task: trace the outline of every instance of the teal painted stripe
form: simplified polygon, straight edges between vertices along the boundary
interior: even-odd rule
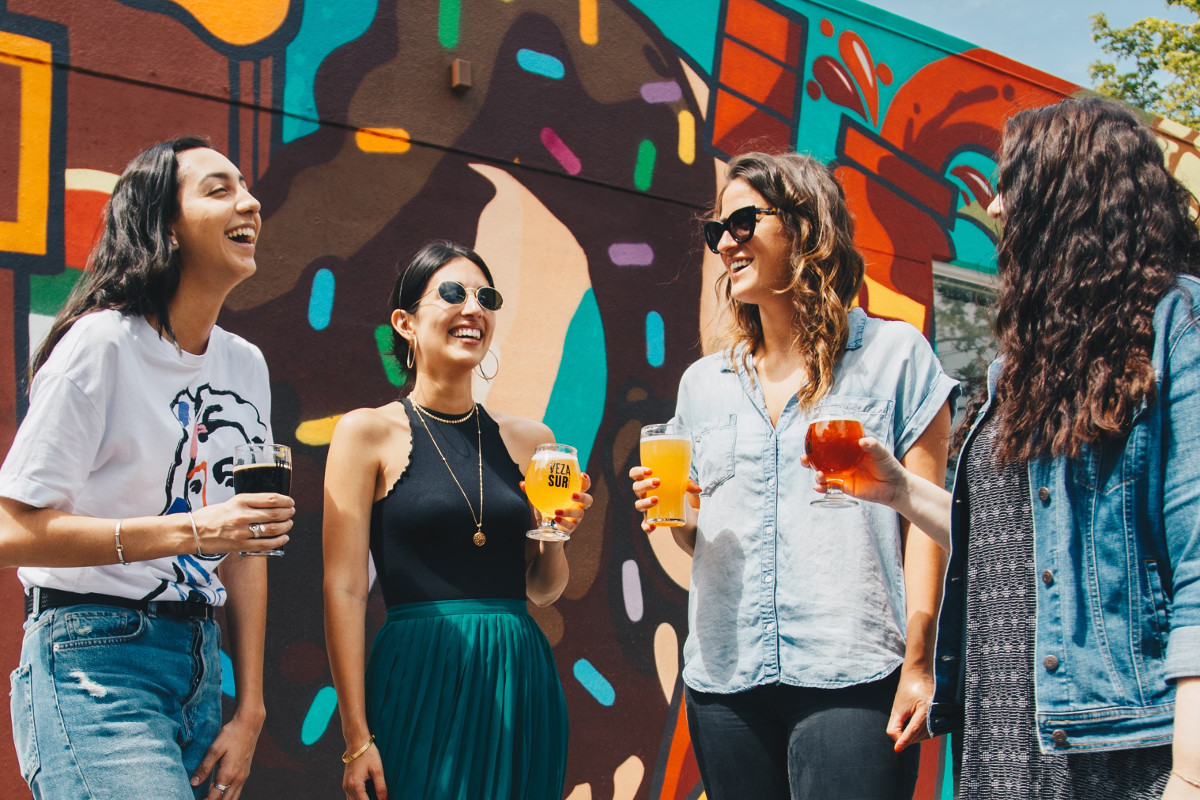
[[[954,800],[955,796],[954,787],[954,766],[952,754],[952,742],[951,737],[959,734],[947,734],[944,738],[942,746],[943,762],[941,771],[942,784],[940,788],[939,800]]]
[[[656,147],[650,140],[644,140],[639,144],[634,173],[634,184],[640,191],[648,191],[651,187],[656,158]]]
[[[542,421],[554,431],[556,440],[576,447],[581,468],[586,471],[591,450],[603,416],[607,385],[607,358],[602,320],[593,290],[589,288],[584,294],[567,330],[559,369]],[[578,364],[588,364],[588,369],[579,369]]]
[[[308,314],[308,319],[311,327],[315,330],[324,330],[330,324],[335,292],[335,277],[330,270],[322,268],[315,273],[312,284]]]
[[[461,14],[461,0],[441,0],[439,4],[438,29],[438,36],[440,44],[445,48],[449,49],[458,46]]]
[[[517,54],[518,65],[524,70],[531,73],[554,79],[562,79],[565,75],[565,68],[562,61],[551,55],[528,49],[520,49]]]
[[[223,649],[220,653],[221,668],[222,670],[221,687],[222,693],[226,696],[232,698],[236,698],[236,689],[233,666],[231,659]]]
[[[401,386],[405,382],[406,373],[392,353],[393,342],[392,335],[392,328],[388,325],[380,325],[375,330],[375,339],[377,347],[385,373],[390,383],[395,386]]]
[[[302,723],[301,732],[301,743],[307,746],[315,744],[325,733],[337,707],[337,693],[331,685],[318,690]]]
[[[611,683],[586,659],[581,659],[574,664],[573,673],[576,679],[601,705],[612,706],[615,701],[615,691]]]
[[[645,332],[646,338],[646,355],[648,363],[654,367],[661,367],[665,361],[665,325],[662,316],[657,312],[651,311],[646,318]]]

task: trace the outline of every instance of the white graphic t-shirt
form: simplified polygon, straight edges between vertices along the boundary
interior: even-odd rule
[[[259,348],[215,326],[203,356],[178,351],[142,317],[109,310],[90,314],[77,321],[57,345],[33,381],[29,411],[0,470],[0,495],[37,507],[53,508],[73,514],[114,519],[184,512],[229,499],[233,494],[233,446],[243,442],[271,442],[269,376]],[[18,575],[26,589],[37,586],[81,593],[93,592],[138,599],[183,600],[195,592],[212,605],[223,605],[226,593],[215,571],[223,556],[184,555],[128,564],[72,568],[19,568]]]

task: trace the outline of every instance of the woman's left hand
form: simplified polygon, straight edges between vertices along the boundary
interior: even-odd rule
[[[211,772],[212,779],[206,800],[237,800],[249,775],[256,744],[263,724],[241,719],[236,715],[223,727],[190,780],[193,786],[201,785]]]
[[[590,508],[594,501],[593,497],[587,492],[591,485],[590,475],[583,473],[581,491],[573,494],[572,498],[576,504],[573,508],[559,509],[555,511],[555,524],[572,534],[582,520],[586,510]]]
[[[902,667],[900,678],[886,732],[895,742],[895,751],[899,752],[909,746],[930,738],[926,724],[927,714],[931,704],[934,686],[933,677],[928,671],[923,669]]]

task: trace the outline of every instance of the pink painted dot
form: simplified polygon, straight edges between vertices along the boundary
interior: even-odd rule
[[[581,161],[563,141],[556,132],[546,126],[541,132],[540,138],[543,145],[569,174],[576,175],[581,171]]]

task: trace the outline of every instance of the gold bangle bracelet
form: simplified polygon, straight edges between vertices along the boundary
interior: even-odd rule
[[[342,754],[341,758],[344,764],[348,764],[362,755],[368,750],[375,741],[375,736],[372,734],[365,744],[352,753],[346,752]]]
[[[124,559],[124,550],[121,538],[121,528],[123,520],[117,520],[114,533],[115,539],[115,547],[119,562],[122,566],[128,566],[128,562]]]
[[[1172,774],[1191,786],[1200,789],[1200,781],[1187,777],[1172,768]]]

